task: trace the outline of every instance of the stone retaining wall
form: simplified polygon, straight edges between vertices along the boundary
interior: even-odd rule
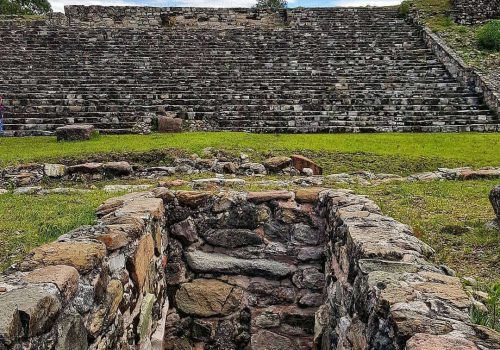
[[[476,70],[465,63],[454,50],[447,46],[443,40],[438,35],[434,33],[421,22],[417,12],[414,12],[409,15],[409,20],[420,29],[420,34],[427,47],[432,50],[437,57],[446,67],[450,74],[464,86],[472,89],[483,96],[484,102],[496,115],[500,115],[500,93],[496,86],[497,82],[492,81]],[[496,131],[485,125],[482,130],[476,131]]]
[[[232,27],[261,26],[259,27],[274,26],[285,23],[285,11],[276,12],[268,10],[262,10],[250,8],[217,8],[161,7],[103,6],[65,5],[65,14],[70,25],[104,26],[108,27],[117,26],[142,28],[163,26],[168,27],[206,27],[222,29]]]
[[[489,19],[500,18],[500,0],[453,0],[453,11],[456,22],[463,24],[473,24],[482,23]]]
[[[82,227],[60,237],[57,241],[34,249],[23,261],[9,269],[0,279],[0,349],[86,349],[149,348],[162,349],[163,330],[168,302],[165,296],[165,282],[163,269],[165,260],[166,236],[163,230],[165,219],[163,201],[152,194],[133,194],[107,201],[98,209],[99,223],[91,227]]]
[[[243,192],[220,192],[172,191],[159,186],[152,191],[132,194],[109,200],[98,209],[99,223],[92,227],[83,227],[65,235],[56,242],[35,249],[20,263],[9,269],[0,280],[0,348],[15,348],[17,344],[36,349],[83,349],[127,348],[181,349],[382,349],[428,350],[449,348],[485,350],[500,348],[500,336],[496,332],[470,323],[468,312],[471,301],[450,269],[430,263],[434,251],[414,236],[409,227],[383,215],[372,201],[347,190],[303,189],[295,191]]]

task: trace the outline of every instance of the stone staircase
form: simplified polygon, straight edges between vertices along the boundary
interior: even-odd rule
[[[0,20],[0,33],[4,55],[0,56],[1,71],[0,92],[6,99],[5,125],[8,135],[27,135],[50,134],[58,127],[69,123],[89,123],[105,133],[131,133],[139,123],[166,112],[172,112],[183,118],[190,129],[203,130],[232,130],[258,132],[293,132],[456,131],[500,131],[498,117],[489,111],[478,94],[460,85],[448,72],[421,40],[416,29],[398,17],[397,8],[381,8],[331,8],[287,10],[287,24],[273,28],[237,27],[228,29],[149,26],[144,28],[117,26],[52,25],[45,21],[22,22]]]

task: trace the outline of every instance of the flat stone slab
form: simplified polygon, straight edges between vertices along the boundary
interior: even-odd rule
[[[188,263],[191,269],[197,272],[219,273],[228,274],[238,274],[252,276],[275,277],[283,278],[292,274],[298,269],[295,266],[270,260],[260,259],[241,259],[222,254],[213,254],[200,251],[193,251],[186,254]]]
[[[56,133],[57,141],[77,141],[90,140],[92,136],[95,132],[95,128],[91,125],[81,124],[76,124],[72,125],[69,125],[57,128]]]

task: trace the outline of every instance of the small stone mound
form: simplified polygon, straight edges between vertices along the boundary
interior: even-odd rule
[[[57,141],[77,141],[90,140],[93,134],[96,132],[94,126],[90,125],[78,124],[68,125],[61,127],[57,128],[56,131]]]

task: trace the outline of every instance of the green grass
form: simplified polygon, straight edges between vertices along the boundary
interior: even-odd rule
[[[492,20],[484,25],[477,31],[476,36],[478,40],[479,46],[482,48],[496,51],[500,51],[500,20]]]
[[[142,157],[129,153],[150,152],[154,150],[176,149],[170,153],[183,153],[187,155],[194,152],[202,155],[202,150],[208,146],[226,150],[236,154],[241,151],[245,152],[257,161],[271,155],[299,153],[312,157],[322,165],[328,173],[361,170],[407,174],[421,171],[434,170],[438,167],[469,166],[500,166],[500,134],[467,133],[455,134],[289,134],[274,135],[227,132],[210,133],[196,132],[195,133],[103,136],[86,142],[77,142],[57,143],[54,137],[0,138],[0,166],[29,162],[42,162],[68,160],[101,159],[104,153],[110,157],[138,160]],[[159,152],[142,158],[157,162],[170,157],[169,153]]]
[[[494,218],[494,213],[488,198],[489,191],[497,184],[498,180],[489,181],[458,181],[403,183],[387,184],[375,187],[353,187],[358,193],[366,194],[378,204],[386,215],[392,216],[399,221],[408,224],[413,228],[415,235],[433,247],[436,251],[436,262],[446,264],[457,271],[459,275],[476,277],[488,282],[499,281],[500,271],[500,235],[499,231],[486,228],[486,224]]]
[[[40,196],[6,194],[0,196],[0,271],[8,266],[36,246],[53,241],[61,235],[79,226],[92,224],[96,221],[95,212],[96,208],[106,199],[118,194],[108,194],[101,191],[94,191],[87,193],[65,194],[52,194]]]

